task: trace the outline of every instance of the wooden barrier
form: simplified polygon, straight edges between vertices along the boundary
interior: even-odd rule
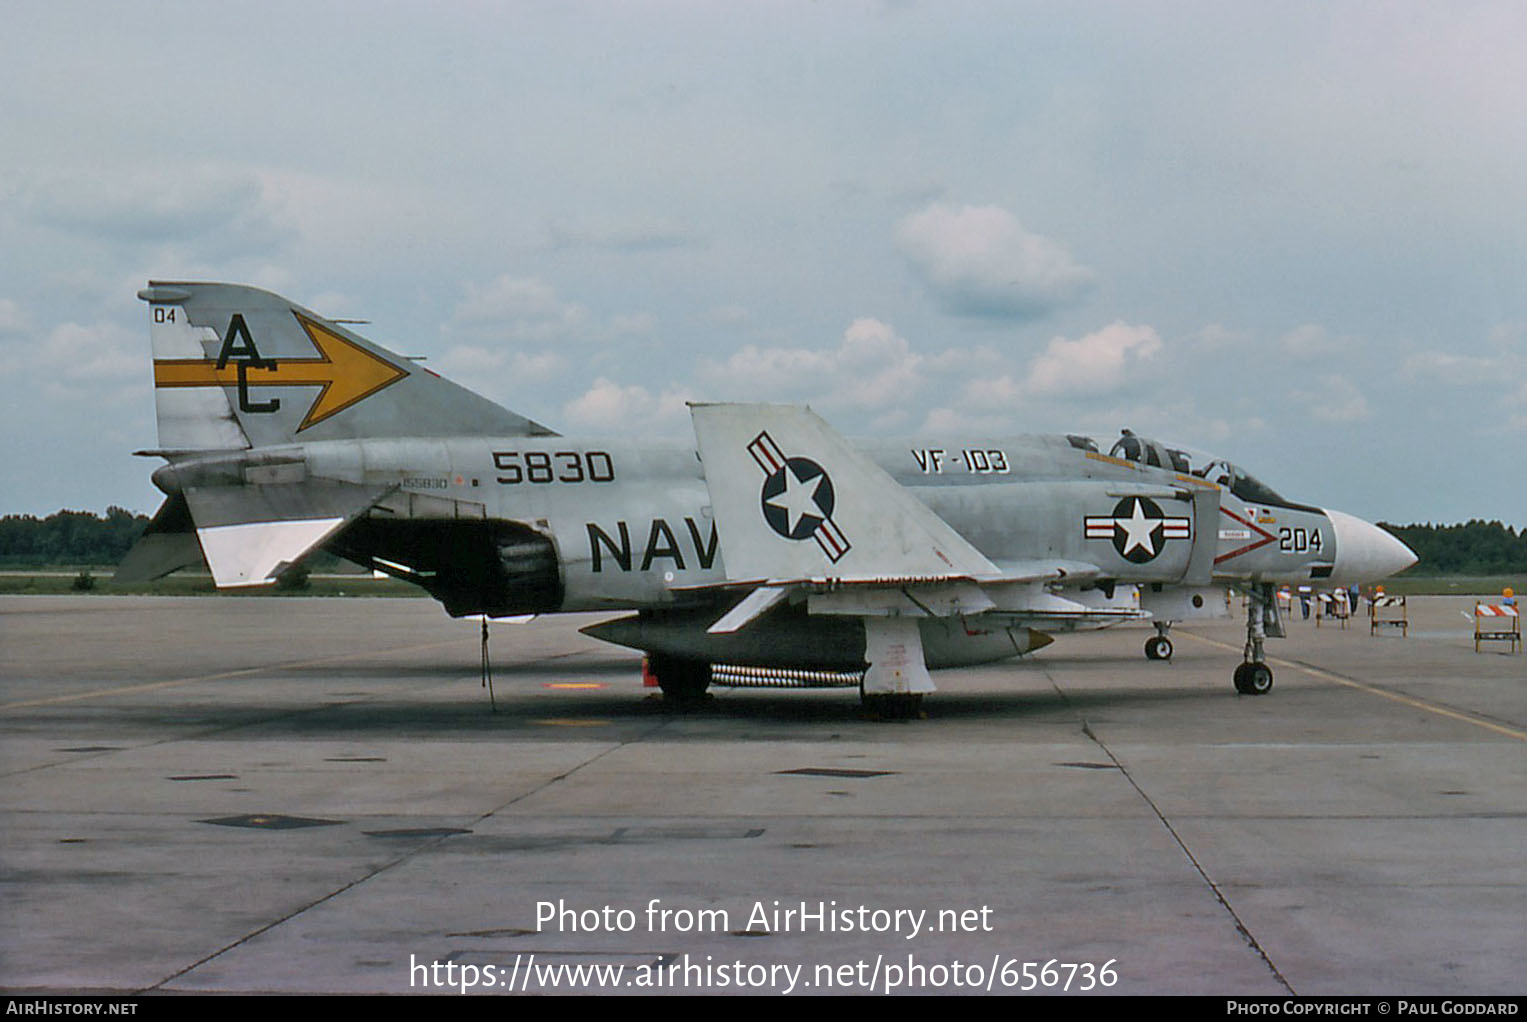
[[[1381,627],[1399,628],[1403,638],[1408,636],[1408,614],[1405,596],[1376,596],[1369,600],[1370,618],[1370,635],[1376,635]]]
[[[1317,593],[1318,606],[1317,604],[1316,623],[1319,628],[1322,617],[1327,617],[1339,620],[1341,629],[1347,629],[1350,611],[1346,590],[1338,590],[1331,593]]]
[[[1476,601],[1474,609],[1474,651],[1479,654],[1481,642],[1502,641],[1510,644],[1510,652],[1515,653],[1520,651],[1522,641],[1520,617],[1517,606],[1506,604],[1493,605]]]

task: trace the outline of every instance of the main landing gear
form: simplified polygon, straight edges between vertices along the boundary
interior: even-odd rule
[[[681,708],[692,708],[703,702],[712,679],[712,668],[709,662],[678,658],[659,654],[651,654],[647,661],[647,671],[655,677],[666,703]]]
[[[883,721],[892,720],[915,720],[922,719],[924,715],[922,709],[923,693],[867,693],[861,680],[860,687],[861,705],[864,713],[871,719]]]
[[[1247,695],[1261,695],[1269,692],[1273,684],[1273,672],[1265,661],[1263,643],[1268,634],[1282,635],[1282,625],[1278,615],[1272,583],[1253,583],[1250,588],[1247,606],[1247,640],[1244,653],[1245,660],[1234,672],[1233,678],[1236,692]]]
[[[1173,645],[1168,635],[1170,623],[1158,623],[1154,624],[1158,634],[1146,640],[1144,647],[1145,656],[1151,660],[1170,660],[1173,653]]]
[[[1264,662],[1245,662],[1237,667],[1233,676],[1236,689],[1240,694],[1257,695],[1265,694],[1271,689],[1273,682],[1273,672]]]

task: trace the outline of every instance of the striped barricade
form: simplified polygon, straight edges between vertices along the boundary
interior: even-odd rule
[[[1334,592],[1317,594],[1318,603],[1316,621],[1318,628],[1322,618],[1330,618],[1338,620],[1342,629],[1347,628],[1350,611],[1347,593],[1343,590],[1338,590]]]
[[[1402,596],[1376,596],[1369,600],[1370,620],[1370,635],[1376,635],[1381,627],[1399,628],[1402,637],[1408,637],[1408,616],[1406,597]]]
[[[1476,602],[1474,609],[1474,647],[1476,653],[1480,652],[1480,643],[1492,641],[1502,641],[1510,644],[1510,652],[1514,653],[1520,651],[1522,640],[1519,610],[1515,605],[1503,604],[1495,605]]]

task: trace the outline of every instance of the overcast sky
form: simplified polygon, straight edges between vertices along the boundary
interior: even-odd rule
[[[844,433],[1088,431],[1110,441],[1121,427],[1228,456],[1288,496],[1385,521],[1527,520],[1527,11],[1524,3],[786,3],[22,3],[8,6],[0,50],[0,406],[7,466],[0,512],[157,507],[149,460],[130,453],[156,444],[145,306],[133,296],[148,278],[234,280],[273,289],[325,316],[370,319],[366,335],[562,432],[688,437],[687,399],[808,401]]]

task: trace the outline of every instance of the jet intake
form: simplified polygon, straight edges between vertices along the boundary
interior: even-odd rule
[[[441,602],[451,617],[485,614],[495,617],[560,611],[565,593],[554,543],[547,536],[519,522],[481,519],[435,520],[369,516],[358,521],[338,535],[328,546],[336,554],[420,585]]]

